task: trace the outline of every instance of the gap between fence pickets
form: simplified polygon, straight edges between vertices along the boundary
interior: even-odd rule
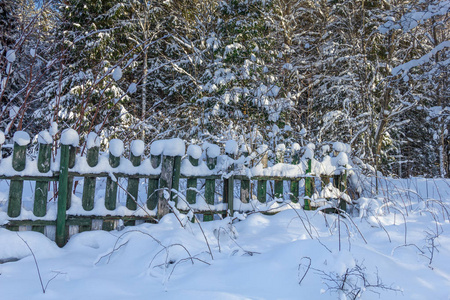
[[[164,196],[164,190],[169,193],[169,199],[177,201],[178,193],[170,197],[171,189],[179,190],[180,178],[188,178],[189,187],[187,199],[192,206],[202,210],[202,206],[196,205],[198,192],[194,187],[199,179],[205,179],[205,206],[223,211],[223,205],[218,209],[214,202],[215,180],[221,178],[224,183],[223,198],[228,206],[228,213],[232,215],[234,210],[247,211],[255,210],[258,204],[249,197],[254,192],[248,180],[258,180],[258,192],[259,204],[267,204],[267,180],[275,180],[275,198],[284,196],[283,181],[291,181],[290,198],[295,202],[299,195],[298,188],[295,183],[305,177],[305,209],[311,208],[310,200],[316,198],[325,198],[334,192],[332,188],[323,189],[319,194],[314,186],[314,175],[333,174],[333,187],[343,195],[346,191],[346,173],[349,168],[346,151],[342,151],[342,147],[335,147],[333,156],[325,156],[321,162],[314,159],[314,148],[308,145],[301,158],[299,145],[292,145],[292,164],[284,163],[285,145],[278,146],[276,150],[276,165],[267,168],[267,147],[263,147],[259,154],[263,159],[256,154],[248,154],[248,147],[243,147],[242,155],[238,158],[237,143],[229,140],[225,146],[225,155],[220,155],[220,148],[216,145],[205,143],[202,150],[199,146],[191,145],[187,150],[188,157],[181,159],[185,154],[185,142],[180,139],[161,140],[153,142],[150,148],[151,158],[142,160],[144,145],[142,141],[132,141],[130,159],[123,159],[123,142],[119,140],[110,141],[109,154],[99,155],[99,146],[98,137],[89,135],[87,143],[87,155],[74,158],[79,142],[78,134],[72,128],[62,132],[58,157],[51,161],[51,136],[45,132],[39,134],[45,138],[39,138],[39,154],[37,162],[26,158],[26,148],[30,140],[26,133],[21,132],[15,133],[13,154],[0,162],[3,178],[11,178],[11,186],[8,204],[8,218],[17,223],[20,219],[49,220],[56,218],[56,240],[59,245],[63,245],[67,238],[66,214],[89,215],[89,211],[94,209],[95,177],[104,176],[108,178],[105,202],[109,209],[102,212],[106,215],[115,213],[124,215],[124,211],[118,212],[115,207],[118,186],[116,176],[129,177],[126,206],[130,214],[135,212],[139,178],[149,178],[147,209],[142,214],[154,214],[156,208],[159,219],[170,211]],[[22,208],[23,179],[37,180],[36,186],[42,194],[36,193],[34,204],[34,218],[30,218],[31,214]],[[71,209],[73,176],[85,176],[85,185],[83,189],[82,209],[78,211]],[[43,196],[50,180],[59,181],[57,212],[49,213],[54,207],[47,208]],[[241,201],[236,203],[234,195],[234,179],[239,179],[241,183]],[[33,225],[33,230],[44,232],[43,225]],[[255,159],[264,162],[251,167]],[[210,215],[203,219],[210,220]],[[348,196],[343,199],[349,202]],[[137,180],[130,179],[134,175]],[[92,142],[93,137],[97,142]]]

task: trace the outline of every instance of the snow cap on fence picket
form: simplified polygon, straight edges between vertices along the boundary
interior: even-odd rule
[[[339,166],[343,166],[348,164],[349,163],[347,154],[344,152],[340,152],[336,157],[336,161],[338,165]]]
[[[158,141],[154,141],[151,145],[150,150],[151,155],[157,156],[162,154],[164,149],[164,140],[156,140]]]
[[[100,147],[100,139],[96,133],[94,132],[90,132],[87,137],[86,147],[89,149],[96,147]]]
[[[0,145],[4,143],[5,141],[5,135],[1,130],[0,132]]]
[[[201,147],[197,145],[189,145],[188,149],[187,150],[187,155],[191,156],[194,159],[199,159],[201,157],[202,151]]]
[[[278,144],[276,147],[276,152],[283,152],[287,149],[286,148],[285,144]]]
[[[77,132],[74,129],[68,128],[62,131],[60,142],[61,140],[61,144],[66,145],[70,145],[74,147],[77,147],[79,144],[79,136]]]
[[[52,144],[53,140],[51,135],[50,134],[47,130],[42,130],[44,131],[39,132],[38,137],[38,143],[41,144]]]
[[[137,157],[142,155],[144,153],[145,145],[143,141],[141,140],[133,140],[130,145],[131,151],[132,154]]]
[[[24,131],[18,131],[14,133],[13,140],[16,143],[20,146],[25,146],[29,144],[30,142],[30,138],[29,134]]]
[[[109,151],[112,155],[116,157],[120,157],[123,154],[124,150],[124,146],[123,141],[122,141],[119,139],[111,139],[109,143]]]
[[[238,151],[238,145],[236,141],[232,140],[228,140],[225,145],[225,153],[228,154],[237,155]]]
[[[297,143],[293,143],[291,147],[291,148],[292,153],[294,153],[300,150],[301,148],[299,144]]]
[[[204,142],[202,146],[205,151],[206,149],[207,156],[211,158],[215,158],[219,156],[220,154],[220,147],[214,144],[208,143],[209,142]]]
[[[312,159],[314,156],[315,145],[311,143],[310,143],[305,147],[305,151],[303,155],[303,159]]]
[[[179,138],[172,138],[174,139],[165,140],[164,146],[164,150],[163,154],[167,156],[183,156],[185,153],[185,142]]]

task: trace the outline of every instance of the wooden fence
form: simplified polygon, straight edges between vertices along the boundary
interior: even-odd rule
[[[126,225],[134,225],[136,221],[153,222],[175,209],[185,213],[203,214],[203,221],[212,220],[215,214],[234,216],[234,212],[269,211],[267,198],[272,199],[271,206],[281,206],[279,199],[291,200],[289,205],[310,209],[314,208],[314,200],[326,198],[341,198],[347,201],[338,201],[341,208],[345,209],[345,203],[349,201],[346,192],[348,168],[345,151],[336,146],[320,162],[314,159],[312,147],[302,149],[294,144],[290,153],[285,153],[284,146],[277,147],[273,166],[268,166],[268,151],[262,148],[252,153],[244,146],[239,153],[236,142],[228,141],[221,156],[218,145],[204,144],[202,150],[199,146],[189,145],[186,156],[184,140],[176,139],[152,142],[149,158],[143,157],[144,142],[135,140],[130,144],[129,159],[123,157],[123,143],[118,140],[111,140],[108,153],[100,155],[98,139],[95,135],[88,137],[85,149],[78,147],[78,136],[72,129],[63,131],[59,144],[53,141],[47,132],[40,133],[38,158],[33,160],[26,155],[29,138],[25,132],[15,133],[12,155],[0,161],[0,179],[9,181],[9,195],[6,201],[0,199],[0,224],[11,230],[22,230],[23,226],[43,233],[47,227],[56,227],[54,237],[57,244],[62,247],[67,241],[70,229],[75,232],[91,230],[95,227],[112,231],[121,221]],[[34,182],[33,209],[23,207],[22,199],[24,181]],[[103,203],[97,203],[96,193],[101,178],[106,181]],[[73,203],[73,190],[83,182],[81,203]],[[117,196],[118,190],[126,193],[126,202],[119,208]],[[330,186],[341,193],[337,196],[330,195],[326,190]],[[144,202],[138,199],[138,193],[145,193]],[[50,189],[56,195],[49,202]],[[48,205],[55,207],[52,212]]]

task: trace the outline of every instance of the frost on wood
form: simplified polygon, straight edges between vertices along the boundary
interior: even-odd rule
[[[123,142],[119,139],[112,139],[109,143],[109,151],[113,156],[118,157],[122,155],[124,151],[124,146]]]
[[[94,132],[90,132],[88,135],[86,143],[86,147],[89,149],[95,147],[99,147],[100,145],[100,139],[96,133]]]
[[[29,144],[30,142],[30,138],[29,134],[24,131],[16,131],[13,137],[13,141],[19,145],[20,146],[25,146]]]
[[[202,151],[201,147],[197,145],[189,145],[189,146],[187,150],[187,155],[188,155],[194,159],[199,159],[201,157]]]
[[[66,145],[70,145],[74,147],[77,147],[79,144],[79,136],[77,132],[73,129],[69,128],[62,131],[60,142],[61,140],[61,144]]]
[[[131,149],[131,153],[135,156],[140,156],[144,153],[145,145],[143,141],[141,140],[133,140],[131,143],[130,147]]]
[[[38,143],[41,144],[52,144],[53,140],[51,135],[50,134],[47,130],[43,130],[45,131],[41,131],[38,135]]]

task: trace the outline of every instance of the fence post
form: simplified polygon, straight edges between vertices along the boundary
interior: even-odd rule
[[[175,156],[169,156],[163,155],[161,170],[161,173],[159,181],[158,202],[158,209],[157,213],[158,219],[161,219],[162,217],[170,212],[170,208],[168,202],[172,198],[170,197],[171,193],[173,176],[174,164]],[[165,196],[168,194],[168,197]]]
[[[233,179],[234,161],[235,157],[238,151],[238,146],[236,142],[232,140],[228,140],[225,146],[225,152],[229,158],[233,161],[227,170],[227,178],[224,178],[223,183],[223,202],[228,204],[228,210],[231,217],[234,213],[234,177]],[[226,213],[222,216],[226,217]]]
[[[157,193],[159,179],[155,179],[151,178],[148,181],[147,205],[148,210],[153,210],[157,207],[158,199],[158,191]],[[156,169],[161,163],[161,155],[160,153],[158,154],[151,154],[150,159],[151,164],[154,169]]]
[[[283,163],[284,161],[284,156],[285,150],[286,148],[284,144],[280,144],[276,146],[276,157],[275,161],[278,165],[278,163]],[[275,180],[274,185],[274,198],[283,198],[283,181],[281,180]]]
[[[86,177],[84,180],[83,192],[82,197],[82,205],[83,209],[87,211],[91,211],[94,207],[94,203],[96,183],[96,177]],[[86,145],[87,149],[86,158],[88,166],[92,168],[97,166],[98,162],[99,152],[100,140],[96,133],[92,132],[88,136]],[[90,230],[87,228],[81,228],[79,229]]]
[[[28,133],[22,131],[18,131],[13,135],[14,145],[12,161],[12,166],[14,170],[19,172],[24,170],[26,165],[26,150],[30,140]],[[8,210],[8,216],[13,218],[19,216],[21,212],[22,197],[23,189],[23,180],[11,180],[10,185],[9,195]],[[15,227],[10,229],[16,229]]]
[[[197,190],[197,179],[195,178],[188,178],[187,183],[187,187],[186,198],[188,203],[191,204],[195,204],[196,202]],[[187,152],[189,161],[193,167],[197,167],[199,164],[199,159],[201,155],[201,147],[200,147],[196,145],[190,145],[188,148]]]
[[[70,147],[74,148],[78,145],[79,141],[78,135],[76,131],[72,129],[65,129],[62,133],[60,141],[61,145],[60,154],[60,172],[59,176],[58,197],[57,215],[56,226],[56,233],[55,240],[58,246],[61,247],[65,245],[68,236],[66,228],[66,220],[67,200],[69,189],[68,183],[69,181],[68,171],[69,167],[70,151]]]
[[[118,186],[117,182],[118,178],[111,178],[111,176],[108,176],[106,184],[105,197],[105,208],[109,210],[113,210],[116,208],[117,194],[117,190]],[[109,144],[109,163],[112,168],[117,168],[120,163],[120,157],[124,150],[122,141],[118,139],[112,139]]]
[[[43,131],[38,134],[39,151],[37,163],[37,168],[40,173],[45,173],[49,172],[50,168],[51,156],[52,138],[48,131]],[[35,191],[33,211],[34,215],[38,217],[42,217],[46,215],[47,207],[48,185],[48,181],[36,181],[35,187]],[[32,226],[32,230],[39,232],[44,233],[44,226]]]
[[[250,180],[246,179],[242,179],[244,180],[241,180],[240,191],[240,199],[242,203],[249,203],[250,197]],[[242,153],[242,155],[246,158],[249,156],[249,151],[248,146],[244,144],[241,149]],[[246,159],[245,164],[245,167],[248,167],[248,163]]]
[[[257,183],[257,198],[259,202],[264,203],[266,202],[267,186],[267,181],[265,180],[258,180]],[[263,155],[261,162],[263,166],[263,168],[267,168],[268,164],[268,160],[267,147],[266,145],[262,145],[258,150],[259,153]]]
[[[206,149],[206,161],[208,169],[211,170],[215,169],[217,162],[217,157],[220,153],[220,149],[217,145],[209,144]],[[214,205],[215,195],[215,179],[205,179],[205,200],[208,205]],[[203,214],[203,221],[212,221],[214,214],[213,212],[210,214]]]
[[[140,182],[139,178],[128,178],[127,193],[126,207],[131,210],[136,210],[137,206],[139,186],[139,182]],[[144,142],[141,140],[135,140],[131,142],[130,149],[130,160],[133,166],[138,167],[141,163],[141,157],[143,153],[144,149]]]
[[[174,167],[173,171],[172,188],[173,189],[177,191],[179,191],[179,186],[181,171],[181,156],[178,155],[174,157]],[[177,194],[173,194],[172,197],[172,201],[176,202],[174,203],[177,204],[178,202],[178,196]]]
[[[298,203],[299,191],[299,181],[293,180],[292,182],[291,180],[290,191],[290,200],[295,203]],[[300,149],[301,149],[298,143],[294,143],[292,146],[291,152],[292,156],[292,162],[290,162],[294,165],[298,165],[300,161]]]
[[[310,199],[310,198],[313,194],[313,178],[309,176],[305,178],[305,196],[307,197],[309,197],[304,199],[304,209],[307,210],[311,210]],[[307,167],[306,174],[308,175],[311,173],[312,169],[312,159],[308,159],[307,162]]]

